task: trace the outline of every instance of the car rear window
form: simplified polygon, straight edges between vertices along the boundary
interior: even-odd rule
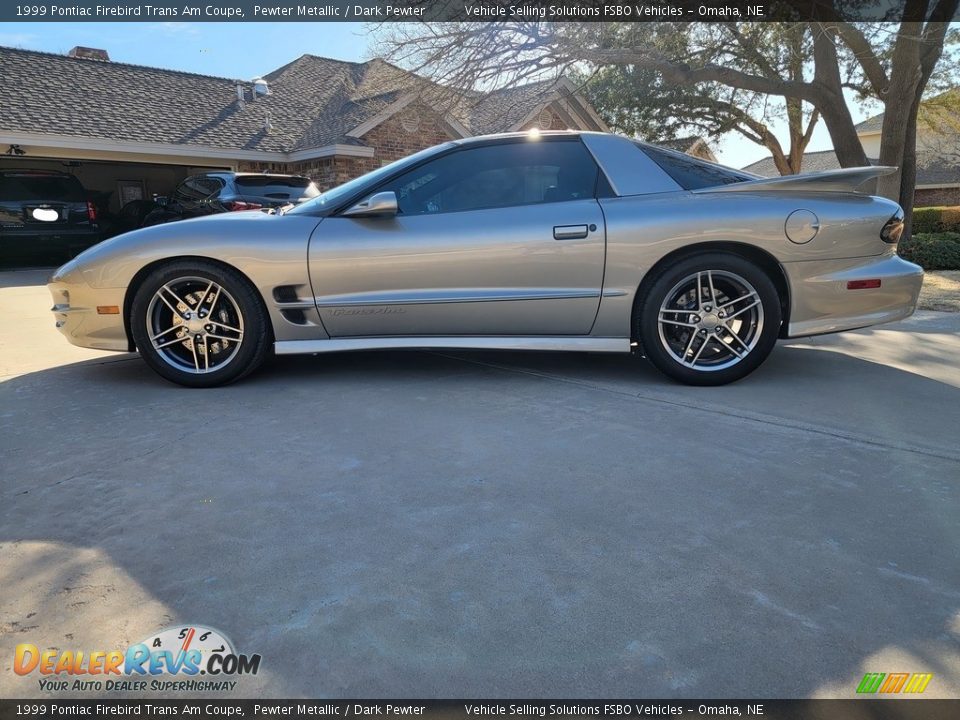
[[[19,174],[0,175],[0,200],[11,201],[42,201],[83,202],[85,198],[83,186],[77,179],[71,176],[54,176]]]
[[[641,143],[636,144],[665,172],[684,189],[690,190],[749,181],[755,179],[754,177],[720,165],[697,159],[685,154]]]
[[[239,192],[273,199],[294,201],[310,199],[316,197],[320,194],[319,189],[309,178],[301,177],[251,176],[238,176],[235,181]]]

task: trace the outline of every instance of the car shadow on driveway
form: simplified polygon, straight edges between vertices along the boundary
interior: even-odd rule
[[[735,386],[696,389],[674,385],[632,357],[586,355],[394,352],[279,359],[235,386],[197,392],[160,381],[141,361],[90,361],[25,375],[0,383],[0,627],[0,695],[36,695],[36,679],[15,677],[9,669],[15,642],[74,649],[115,649],[169,624],[198,623],[222,629],[242,652],[263,654],[264,675],[241,679],[234,696],[705,697],[852,695],[863,672],[934,672],[926,696],[960,695],[960,483],[960,457],[955,444],[960,388],[920,375],[824,349],[781,346],[758,372]]]

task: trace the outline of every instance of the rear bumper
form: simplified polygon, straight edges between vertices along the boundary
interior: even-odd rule
[[[131,349],[125,328],[122,314],[100,314],[97,307],[114,306],[122,312],[124,301],[124,289],[95,289],[70,275],[48,283],[48,287],[54,302],[53,311],[57,328],[72,344],[82,347],[127,352]]]
[[[89,248],[101,241],[102,235],[100,229],[80,228],[63,225],[53,226],[6,228],[0,229],[0,252],[6,255],[17,256],[46,252],[70,250],[77,252]]]
[[[790,284],[791,308],[787,337],[798,337],[849,330],[903,319],[914,313],[923,280],[923,269],[892,254],[882,256],[836,260],[783,263]],[[881,287],[864,289],[847,289],[849,281],[879,279]]]

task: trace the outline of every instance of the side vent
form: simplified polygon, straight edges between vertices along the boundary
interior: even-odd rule
[[[281,313],[286,320],[294,324],[301,325],[306,325],[307,322],[305,314],[303,310],[295,309],[281,309]]]
[[[303,286],[287,285],[274,288],[273,295],[276,304],[282,315],[288,322],[298,325],[310,325],[305,311],[314,307],[314,301],[312,297],[304,299],[298,293],[298,289]]]

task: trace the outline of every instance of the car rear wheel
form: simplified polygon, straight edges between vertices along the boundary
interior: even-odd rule
[[[237,272],[213,263],[179,261],[162,266],[150,274],[137,290],[131,308],[129,322],[137,349],[148,365],[164,378],[188,387],[213,387],[236,381],[258,367],[268,356],[272,340],[268,317],[256,290]]]
[[[739,256],[723,253],[705,253],[689,257],[663,269],[654,279],[639,303],[635,317],[635,332],[649,361],[662,372],[683,383],[694,385],[723,385],[743,378],[762,364],[776,343],[782,318],[780,299],[776,288],[769,276],[758,266]]]

